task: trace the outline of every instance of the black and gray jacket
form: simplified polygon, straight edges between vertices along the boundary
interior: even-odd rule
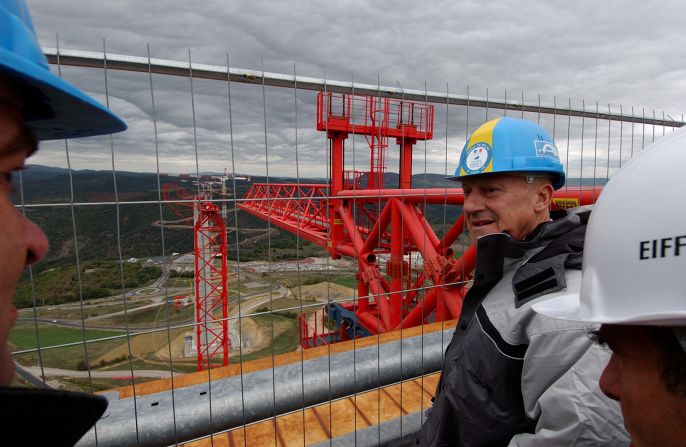
[[[602,395],[598,385],[599,378],[610,354],[593,344],[587,334],[589,325],[551,319],[535,313],[530,307],[533,302],[579,287],[585,226],[589,212],[577,214],[563,211],[554,215],[554,220],[541,225],[524,241],[514,241],[506,234],[487,235],[478,240],[475,280],[464,301],[461,316],[450,344],[446,350],[443,369],[433,405],[417,439],[418,444],[428,446],[564,446],[627,445],[629,441],[623,427],[619,405]]]

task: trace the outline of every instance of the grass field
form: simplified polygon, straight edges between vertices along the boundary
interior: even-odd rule
[[[93,392],[110,390],[114,388],[125,386],[132,385],[130,378],[124,379],[124,377],[118,380],[116,379],[94,378],[90,379],[84,378],[61,378],[60,383],[63,389],[78,391],[84,391],[91,392],[91,388]],[[136,378],[134,383],[139,384],[155,380],[159,380],[154,378]]]
[[[313,300],[301,300],[289,298],[280,298],[282,299],[273,300],[271,304],[267,303],[263,306],[255,310],[258,312],[268,312],[271,310],[278,315],[280,310],[287,309],[284,314],[300,313],[300,308],[302,305],[304,312],[307,313],[317,301]]]
[[[170,277],[167,282],[167,288],[181,288],[192,287],[194,284],[194,280],[191,278],[174,277]]]
[[[39,340],[42,349],[48,347],[62,344],[82,341],[84,337],[82,329],[76,329],[39,324],[38,329],[38,333],[39,339],[36,335],[35,326],[31,323],[20,323],[11,332],[9,338],[9,342],[14,348],[14,350],[23,350],[36,348]],[[94,340],[124,334],[121,332],[93,330],[85,330],[85,337],[86,340]]]
[[[239,282],[234,280],[228,281],[227,288],[229,292],[229,296],[236,296],[238,290],[242,296],[248,294],[261,293],[268,292],[271,287],[268,277],[260,278],[255,278],[245,275],[240,282],[240,289],[238,286]],[[259,284],[257,287],[247,287],[246,284],[254,285]]]
[[[98,324],[105,325],[124,325],[128,321],[129,327],[147,327],[151,326],[160,327],[170,324],[177,324],[191,321],[194,316],[194,305],[184,307],[178,310],[173,306],[164,304],[166,305],[157,306],[140,311],[131,312],[126,315],[119,315],[106,319],[98,320]]]
[[[29,366],[39,365],[42,361],[43,366],[48,367],[72,370],[86,370],[86,351],[82,343],[77,345],[59,348],[50,349],[42,347],[40,357],[37,352],[32,352],[15,356],[15,360],[22,365]],[[121,344],[124,339],[117,339],[87,343],[88,357],[89,361],[99,357],[110,351]]]
[[[112,370],[124,370],[129,369],[132,367],[137,370],[146,370],[150,369],[170,371],[170,367],[174,373],[179,373],[183,374],[197,371],[197,358],[191,358],[183,361],[175,360],[170,363],[168,362],[134,359],[131,363],[127,360],[117,363],[113,363],[102,368],[97,369],[103,371]],[[115,386],[121,386],[130,384],[130,380],[129,383],[122,383]]]
[[[354,274],[352,275],[341,276],[333,277],[331,278],[331,282],[347,287],[355,289],[357,288],[357,280]]]
[[[36,309],[36,316],[45,318],[60,319],[69,319],[80,320],[82,317],[81,307],[77,304],[65,306],[51,306],[41,307]],[[121,311],[123,311],[125,307],[120,299],[102,301],[96,305],[92,304],[84,303],[84,307],[83,312],[86,318]],[[127,305],[127,309],[129,310],[152,303],[152,300],[130,301]],[[31,308],[19,310],[19,316],[32,318],[35,311]]]

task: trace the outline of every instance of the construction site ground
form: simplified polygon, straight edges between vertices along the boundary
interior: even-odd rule
[[[331,301],[347,301],[353,299],[355,291],[347,287],[332,283],[323,282],[318,284],[298,286],[271,294],[267,293],[241,301],[240,306],[241,317],[240,337],[241,343],[232,345],[230,358],[244,356],[269,348],[275,340],[297,325],[297,320],[292,317],[300,314],[302,305],[302,313],[310,315],[307,319],[313,324],[314,313],[321,311],[324,304]],[[120,345],[90,363],[96,367],[103,363],[111,363],[121,359],[126,359],[129,354],[138,360],[150,360],[167,364],[170,357],[179,366],[179,362],[195,365],[196,359],[187,357],[184,352],[185,338],[190,330],[182,328],[137,335],[123,341]],[[229,318],[236,318],[232,323],[237,321],[239,307],[237,302],[230,305]],[[274,312],[275,317],[271,318],[267,312]],[[162,317],[159,322],[161,328],[164,320]],[[255,313],[260,314],[255,316],[246,316]],[[282,317],[286,313],[290,317]]]
[[[46,339],[42,331],[63,332],[80,332],[83,324],[95,335],[100,331],[111,336],[128,328],[129,336],[89,343],[88,354],[77,346],[50,350],[51,356],[44,355],[40,360],[30,353],[16,359],[30,371],[38,371],[55,385],[60,386],[56,381],[66,381],[71,389],[77,388],[86,364],[93,370],[115,377],[121,370],[147,371],[133,376],[144,381],[157,371],[164,372],[188,373],[197,369],[197,355],[188,355],[186,338],[193,330],[192,288],[170,289],[164,286],[165,277],[150,284],[122,295],[76,303],[39,307],[36,311],[22,310],[19,317],[32,327],[36,325],[30,322],[37,313],[43,346]],[[233,262],[229,273],[234,272],[229,279],[229,314],[231,346],[230,363],[299,350],[298,317],[301,313],[307,315],[308,324],[312,325],[326,303],[336,301],[342,302],[354,300],[355,289],[328,281],[342,277],[353,278],[350,261],[321,258],[309,258],[301,263],[307,267],[298,272],[299,263],[288,261],[277,263],[279,271],[268,273],[254,273],[267,263],[263,262],[241,263],[240,271]],[[172,261],[175,268],[190,264],[193,256],[181,255]],[[169,304],[171,296],[186,296],[182,308]],[[239,302],[240,295],[240,329],[237,323],[239,319]],[[114,380],[109,387],[118,383]]]

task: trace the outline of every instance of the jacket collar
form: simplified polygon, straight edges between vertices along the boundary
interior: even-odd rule
[[[476,275],[474,284],[468,295],[472,300],[474,306],[481,301],[497,282],[502,278],[505,258],[520,261],[512,279],[516,307],[544,294],[560,290],[566,287],[565,268],[580,269],[582,255],[585,226],[590,211],[584,210],[581,214],[564,210],[551,213],[553,220],[541,224],[522,241],[513,240],[507,233],[497,233],[484,236],[477,241]]]

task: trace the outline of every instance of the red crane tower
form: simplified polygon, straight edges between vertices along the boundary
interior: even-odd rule
[[[194,333],[197,352],[197,367],[199,371],[220,366],[227,366],[230,343],[228,332],[227,270],[226,253],[226,227],[219,207],[211,202],[211,190],[201,191],[194,194],[183,188],[165,185],[163,189],[163,199],[179,217],[188,218],[182,209],[193,208],[195,308],[195,322]]]
[[[475,249],[472,245],[456,260],[451,246],[463,231],[464,221],[461,215],[440,240],[424,216],[425,205],[463,205],[462,188],[412,189],[412,147],[418,141],[431,139],[433,135],[434,106],[424,103],[388,98],[320,92],[317,97],[317,129],[326,132],[330,143],[330,182],[326,184],[253,184],[239,208],[274,224],[328,250],[333,258],[348,256],[357,259],[358,300],[354,302],[328,304],[325,311],[342,326],[337,335],[312,333],[305,318],[301,317],[301,343],[303,347],[315,346],[329,341],[385,332],[459,317],[465,291],[463,287],[474,267]],[[365,135],[370,148],[370,170],[365,172],[344,170],[344,142],[350,134]],[[397,188],[385,188],[386,154],[389,138],[394,138],[399,149],[399,179]],[[555,195],[559,198],[568,197],[576,204],[592,203],[599,191],[571,188]],[[413,275],[411,253],[418,253],[422,259],[420,273]],[[367,188],[362,187],[363,177],[367,177]],[[385,263],[379,261],[381,254],[388,258]]]

